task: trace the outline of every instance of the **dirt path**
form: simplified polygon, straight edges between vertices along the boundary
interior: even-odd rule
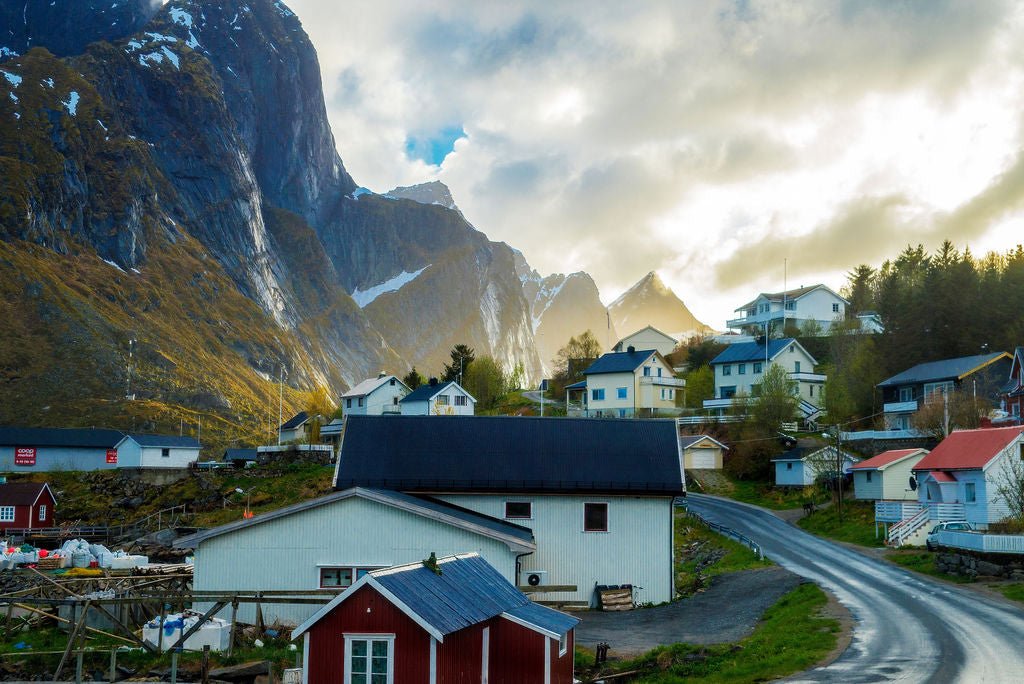
[[[601,641],[610,644],[610,655],[618,657],[643,653],[657,646],[678,643],[709,644],[737,642],[752,633],[764,612],[801,581],[798,576],[778,566],[720,575],[714,578],[709,589],[693,596],[667,605],[619,613],[595,611],[577,613],[582,622],[576,629],[576,643],[592,648]]]

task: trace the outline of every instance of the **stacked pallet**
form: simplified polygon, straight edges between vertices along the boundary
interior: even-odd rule
[[[599,587],[598,592],[602,610],[607,611],[627,611],[633,609],[632,586],[628,585],[619,586]]]

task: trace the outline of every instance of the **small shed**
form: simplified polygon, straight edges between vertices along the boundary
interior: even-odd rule
[[[831,475],[837,475],[841,472],[844,476],[849,473],[852,466],[860,460],[845,451],[841,451],[841,461],[834,445],[819,448],[798,447],[784,453],[779,457],[771,460],[775,466],[776,486],[812,486],[818,478]]]
[[[120,468],[168,469],[183,469],[189,467],[198,460],[201,448],[199,441],[190,436],[132,433],[125,436],[118,445],[113,458]]]
[[[402,415],[413,416],[433,415],[440,416],[456,415],[461,416],[474,416],[476,400],[467,391],[454,381],[439,383],[432,377],[428,384],[422,385],[401,399],[399,403]]]
[[[475,681],[568,684],[573,683],[575,617],[532,602],[476,553],[426,560],[368,573],[296,629],[292,639],[304,636],[304,681],[308,684],[347,682],[427,682],[434,684]]]
[[[230,463],[239,468],[250,467],[256,464],[258,452],[256,448],[230,448],[225,450],[222,459],[225,463]]]
[[[707,435],[684,435],[679,438],[680,445],[683,455],[685,469],[715,469],[719,470],[723,468],[723,452],[728,449],[724,444]]]
[[[852,466],[855,499],[867,500],[913,501],[917,499],[917,493],[909,484],[913,469],[929,452],[924,449],[916,448],[886,451]]]
[[[55,498],[47,483],[17,482],[0,484],[0,530],[15,529],[29,529],[54,526]]]

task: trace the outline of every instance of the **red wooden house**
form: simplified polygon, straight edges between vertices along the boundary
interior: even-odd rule
[[[1024,421],[1024,347],[1019,346],[1015,350],[1009,375],[1009,380],[1003,389],[1004,408],[1010,416],[1018,422]]]
[[[54,517],[55,498],[47,483],[16,482],[0,484],[0,530],[13,529],[27,529],[54,526]]]
[[[448,684],[458,682],[487,682],[491,684],[572,684],[574,659],[573,630],[579,619],[532,602],[476,553],[414,563],[370,572],[325,606],[293,632],[293,639],[304,634],[304,684]]]

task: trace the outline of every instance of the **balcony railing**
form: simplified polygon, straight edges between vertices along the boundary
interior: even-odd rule
[[[823,374],[804,372],[790,372],[788,374],[790,379],[798,381],[811,382],[818,382],[823,383],[827,380],[827,376]]]
[[[927,520],[936,522],[954,520],[963,520],[965,516],[965,509],[963,503],[936,503],[922,504],[917,502],[883,501],[876,501],[875,508],[875,522],[898,522],[911,519],[924,509],[928,509]]]
[[[382,408],[382,415],[401,415],[401,409],[400,405],[389,404],[391,405],[384,405]]]
[[[908,413],[917,411],[918,407],[918,403],[915,399],[911,401],[905,401],[885,403],[883,406],[883,413]]]
[[[686,384],[684,379],[669,377],[645,376],[641,376],[639,382],[643,385],[652,385],[672,387],[685,387]]]

